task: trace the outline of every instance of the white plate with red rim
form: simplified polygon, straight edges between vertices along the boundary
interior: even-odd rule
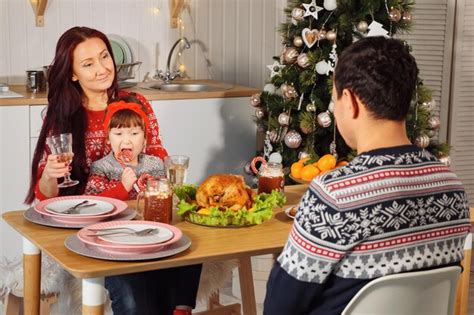
[[[87,226],[79,231],[78,231],[77,235],[79,239],[86,244],[94,246],[106,251],[117,252],[141,253],[160,250],[166,246],[177,242],[182,236],[181,230],[171,225],[157,222],[147,221],[113,221],[100,223]],[[110,242],[110,237],[104,240],[104,236],[95,236],[96,230],[104,230],[112,228],[118,228],[120,227],[125,227],[129,228],[131,227],[138,230],[145,228],[150,228],[167,229],[173,234],[171,238],[166,241],[155,243],[138,244],[118,243],[115,238],[114,242]],[[129,234],[129,241],[131,238]],[[115,235],[116,238],[119,235]],[[145,239],[148,236],[144,236]]]
[[[163,243],[173,238],[174,234],[169,228],[165,226],[159,227],[146,223],[148,224],[124,224],[119,227],[115,230],[109,230],[105,229],[99,230],[97,237],[102,240],[106,242],[114,244],[135,245],[149,245],[154,244]],[[149,234],[141,236],[129,233],[132,230],[137,231],[141,231],[147,229],[156,229],[155,231]],[[113,234],[105,235],[100,235],[101,232],[105,233],[114,232]],[[120,228],[124,228],[121,231]]]
[[[128,205],[123,201],[116,199],[105,197],[95,196],[91,196],[77,195],[75,196],[64,196],[47,199],[40,202],[34,207],[35,211],[44,216],[49,217],[59,222],[85,224],[89,224],[105,220],[117,215],[121,213],[127,209]],[[82,215],[84,216],[58,214],[49,212],[44,208],[52,203],[62,200],[73,200],[76,204],[85,199],[89,200],[90,202],[101,201],[109,203],[113,205],[114,209],[104,214],[96,215]]]
[[[47,204],[44,206],[44,210],[52,214],[72,217],[76,217],[93,216],[102,215],[110,212],[114,210],[114,205],[107,201],[100,200],[85,197],[78,199],[67,199],[57,200]],[[78,212],[76,213],[64,213],[72,209],[76,206],[78,207],[73,210]],[[92,206],[86,206],[90,204],[95,204]],[[84,203],[82,207],[81,203]]]

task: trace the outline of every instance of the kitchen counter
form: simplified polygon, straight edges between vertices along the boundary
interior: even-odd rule
[[[216,88],[209,91],[195,92],[171,91],[164,91],[148,88],[151,84],[155,84],[159,82],[138,83],[138,85],[131,88],[126,88],[125,90],[139,93],[145,96],[149,101],[160,100],[172,100],[195,99],[217,98],[246,97],[259,92],[257,89],[238,85],[234,85],[212,80],[182,80],[180,81],[173,81],[173,83],[203,83]],[[27,91],[25,85],[14,85],[10,86],[10,90],[24,96],[24,97],[0,99],[0,106],[34,105],[47,105],[47,92],[32,93]]]

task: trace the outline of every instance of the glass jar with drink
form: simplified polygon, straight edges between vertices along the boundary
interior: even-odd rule
[[[169,181],[165,178],[156,179],[150,177],[147,181],[146,189],[137,196],[137,209],[139,209],[139,203],[142,197],[144,200],[144,212],[143,214],[144,220],[171,224],[172,220],[172,205],[173,191]]]
[[[282,164],[278,163],[271,162],[269,163],[263,163],[260,167],[258,174],[258,193],[270,193],[274,190],[277,190],[283,192],[284,186],[284,176]]]
[[[186,181],[187,170],[189,165],[189,157],[182,155],[171,155],[166,157],[165,157],[164,161],[165,167],[167,174],[167,176],[172,186],[175,187],[181,185],[183,185]]]

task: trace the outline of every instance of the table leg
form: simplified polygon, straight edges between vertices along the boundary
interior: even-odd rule
[[[240,263],[239,270],[239,279],[242,299],[243,315],[256,315],[256,306],[254,286],[253,281],[253,277],[251,263],[251,257],[245,257],[239,259]]]
[[[104,278],[102,277],[100,278],[91,278],[82,280],[82,315],[104,315],[104,305],[105,295]]]
[[[41,253],[38,247],[37,247],[27,239],[23,237],[23,255],[24,287],[24,299],[23,303],[24,309],[24,314],[31,315],[40,315],[40,297],[41,275]]]

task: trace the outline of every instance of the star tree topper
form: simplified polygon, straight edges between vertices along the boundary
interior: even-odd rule
[[[281,77],[281,70],[286,66],[281,64],[278,61],[274,61],[272,65],[267,65],[267,67],[271,72],[270,77],[272,78],[276,75],[280,75]]]
[[[305,6],[306,13],[305,11],[304,17],[310,16],[314,16],[312,17],[317,20],[318,18],[318,12],[322,10],[323,10],[323,8],[316,5],[316,0],[312,0],[312,2],[308,4],[303,3],[304,8]]]

